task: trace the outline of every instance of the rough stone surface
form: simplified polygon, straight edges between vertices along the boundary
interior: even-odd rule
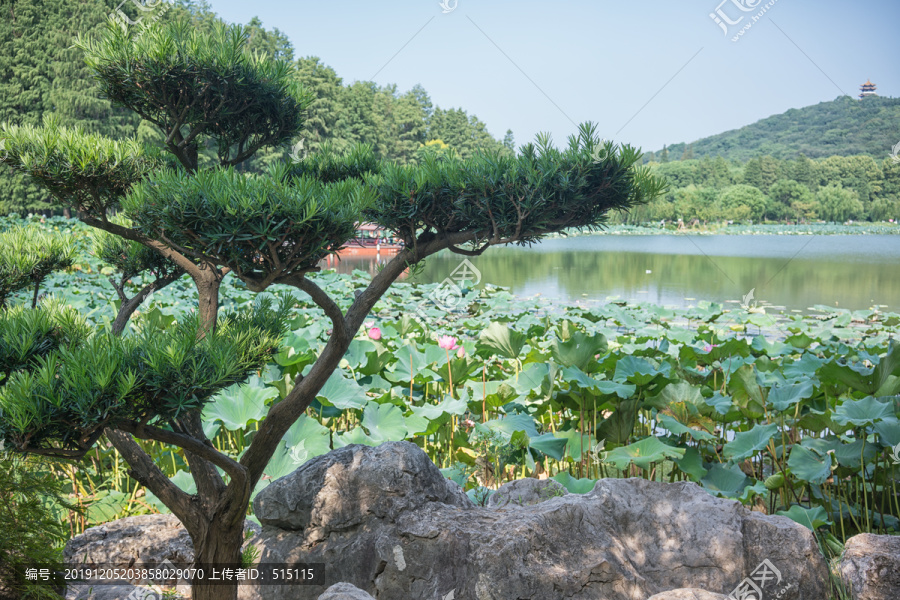
[[[67,563],[90,564],[127,564],[132,561],[160,563],[168,560],[174,563],[190,563],[193,559],[192,543],[188,533],[174,515],[168,514],[129,517],[87,529],[67,543],[64,552],[64,558]]]
[[[375,600],[371,595],[348,583],[337,583],[328,588],[325,593],[320,596],[318,600]]]
[[[260,548],[262,562],[325,563],[325,582],[349,582],[380,600],[405,598],[442,599],[452,591],[454,600],[543,600],[560,597],[576,600],[642,600],[665,591],[691,587],[728,594],[765,559],[778,569],[781,581],[770,584],[781,600],[821,600],[826,597],[827,567],[809,530],[784,517],[751,513],[736,502],[715,498],[696,485],[687,483],[666,484],[638,479],[602,479],[590,493],[561,495],[531,506],[478,507],[471,503],[458,486],[446,479],[418,447],[405,441],[374,447],[352,445],[314,459],[290,475],[273,483],[256,497],[255,513],[265,527],[252,542]],[[316,600],[325,586],[247,586],[241,588],[241,599]]]
[[[66,600],[162,600],[162,594],[157,590],[152,590],[146,587],[125,584],[121,585],[100,585],[94,586],[86,585],[68,586]]]
[[[693,588],[682,588],[660,593],[648,598],[648,600],[726,600],[727,596],[721,594],[709,592],[701,589]]]
[[[488,498],[487,507],[502,507],[511,504],[522,506],[527,506],[541,503],[556,497],[567,495],[568,491],[563,485],[556,481],[551,479],[540,480],[531,478],[525,478],[504,484]]]
[[[840,564],[841,575],[852,593],[854,600],[897,600],[900,596],[900,537],[865,533],[854,536],[847,540]]]
[[[435,503],[466,507],[473,505],[460,487],[446,479],[425,454],[413,444],[407,443],[387,443],[363,452],[358,445],[347,446],[307,462],[291,474],[275,481],[257,495],[254,505],[254,513],[261,523],[285,530],[302,531],[313,538],[334,531],[351,530],[372,519],[393,521],[401,515]]]
[[[87,529],[81,534],[71,539],[64,548],[64,560],[67,564],[92,565],[128,565],[134,563],[158,564],[168,561],[180,566],[193,562],[193,548],[191,539],[187,531],[175,516],[170,514],[158,514],[129,517]],[[134,586],[101,585],[94,588],[95,600],[114,600],[114,589],[130,590],[120,598],[126,598]],[[187,584],[162,586],[167,589],[174,588],[179,594],[187,594],[190,588]],[[245,523],[245,530],[258,532],[260,527],[249,521]],[[70,590],[86,594],[88,588],[69,586]],[[150,594],[146,600],[161,600],[161,596]],[[141,583],[138,579],[131,584]]]
[[[193,546],[188,532],[173,514],[156,514],[128,517],[90,528],[70,540],[64,550],[64,560],[68,563],[90,564],[113,563],[119,564],[137,560],[156,563],[168,560],[174,563],[190,563],[193,559]],[[248,520],[245,524],[245,531],[259,532],[260,527]]]

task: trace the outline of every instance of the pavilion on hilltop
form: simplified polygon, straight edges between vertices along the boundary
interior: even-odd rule
[[[867,82],[860,87],[861,92],[859,98],[861,99],[867,96],[877,96],[876,89],[876,85],[867,79]]]

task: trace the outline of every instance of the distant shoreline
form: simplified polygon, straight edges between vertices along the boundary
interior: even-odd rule
[[[716,224],[680,229],[670,224],[664,227],[656,226],[611,225],[601,230],[590,232],[570,231],[565,234],[569,237],[603,235],[900,235],[900,224],[882,223],[855,223],[850,225],[826,223],[816,223],[800,225],[774,224],[742,225],[726,225]],[[563,237],[560,233],[551,237]]]

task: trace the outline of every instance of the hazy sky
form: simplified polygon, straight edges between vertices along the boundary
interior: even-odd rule
[[[483,120],[496,138],[512,128],[519,146],[541,131],[550,132],[559,145],[576,129],[575,122],[596,121],[604,137],[654,150],[671,143],[687,141],[739,127],[776,113],[833,99],[845,93],[857,97],[859,85],[871,78],[881,95],[899,97],[900,0],[734,0],[626,1],[444,0],[450,12],[444,13],[439,0],[358,1],[211,0],[213,9],[228,22],[245,22],[257,15],[267,27],[277,27],[291,39],[297,56],[315,55],[334,68],[344,81],[373,80],[379,84],[397,83],[400,92],[420,83],[441,108],[461,107]],[[747,23],[753,23],[735,43],[732,39]],[[718,12],[721,27],[709,15]]]

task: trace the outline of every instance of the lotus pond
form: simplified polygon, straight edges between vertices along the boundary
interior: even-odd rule
[[[900,529],[897,477],[900,464],[900,351],[895,342],[900,330],[900,314],[872,309],[854,311],[817,305],[806,314],[701,301],[680,309],[630,302],[558,302],[539,297],[522,298],[494,285],[467,288],[455,312],[444,311],[430,299],[438,284],[399,283],[383,298],[311,409],[288,431],[259,488],[288,473],[313,457],[352,443],[375,445],[388,440],[408,440],[422,447],[447,476],[462,485],[473,499],[482,503],[500,483],[523,476],[551,477],[576,494],[591,490],[597,478],[634,476],[663,481],[694,481],[713,495],[734,499],[761,511],[784,514],[818,531],[833,550],[857,531],[896,532]],[[270,405],[284,397],[324,346],[329,320],[297,291],[295,310],[283,350],[246,384],[226,389],[203,412],[206,432],[220,450],[238,457]],[[40,465],[71,481],[72,500],[86,509],[82,516],[59,509],[60,518],[68,519],[74,534],[90,524],[164,508],[129,477],[115,450],[103,443],[74,469],[49,462]],[[75,288],[71,278],[50,280],[47,291],[60,295],[101,323],[112,318],[114,294],[91,257],[84,255]],[[179,281],[151,297],[132,326],[163,329],[193,307],[191,287]],[[369,282],[370,273],[325,271],[313,277],[331,295],[349,299]],[[144,444],[160,466],[185,490],[193,485],[182,453],[154,444]],[[222,293],[235,308],[253,302],[255,295],[229,282]],[[45,227],[75,227],[50,219]]]

